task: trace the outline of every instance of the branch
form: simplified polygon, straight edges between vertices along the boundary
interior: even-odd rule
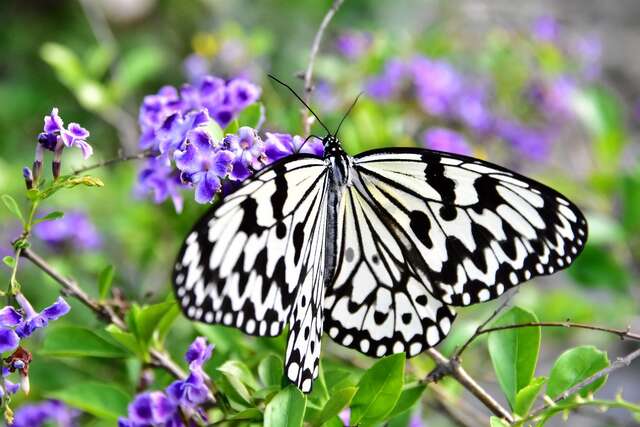
[[[493,413],[498,417],[503,418],[509,422],[513,422],[513,416],[503,407],[485,390],[460,366],[459,361],[455,359],[448,359],[434,348],[430,348],[427,352],[436,363],[437,367],[422,382],[426,384],[437,381],[443,377],[449,375],[456,379],[459,383],[479,400]]]
[[[92,299],[89,295],[82,290],[76,282],[63,276],[42,258],[29,248],[25,248],[22,252],[23,257],[29,260],[58,283],[62,288],[64,293],[77,299],[87,307],[98,315],[99,319],[112,323],[121,329],[127,330],[126,322],[110,307]],[[168,354],[156,349],[150,349],[151,361],[152,364],[165,370],[175,377],[182,379],[186,377],[185,372],[169,358]]]
[[[121,155],[115,158],[106,160],[84,167],[78,169],[73,171],[72,175],[76,175],[98,168],[127,161],[143,159],[153,157],[155,153],[149,150],[144,151],[134,154],[125,156]]]
[[[546,404],[532,411],[526,419],[518,421],[519,424],[535,418],[543,414],[543,413],[557,404],[565,400],[585,387],[594,383],[600,379],[619,369],[630,366],[631,363],[640,356],[640,349],[636,349],[636,350],[624,357],[619,357],[607,367],[599,371],[570,388],[554,399],[552,403]]]
[[[508,306],[512,299],[518,292],[519,288],[514,288],[514,291],[506,295],[503,301],[488,318],[479,325],[473,335],[457,350],[453,356],[453,359],[459,360],[462,354],[475,339],[485,331],[485,327],[500,313]]]
[[[311,49],[308,64],[304,76],[304,92],[303,96],[306,103],[308,104],[313,90],[313,85],[312,81],[315,59],[318,53],[324,32],[332,19],[344,1],[345,0],[334,0],[332,5],[324,17],[315,35]],[[308,110],[304,109],[302,113],[304,130],[305,136],[310,134],[311,123]]]

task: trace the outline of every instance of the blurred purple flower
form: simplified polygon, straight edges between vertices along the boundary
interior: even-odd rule
[[[423,420],[420,413],[422,411],[416,410],[412,415],[409,421],[409,423],[407,427],[426,427],[426,425]]]
[[[424,144],[427,148],[456,154],[469,155],[471,154],[471,149],[463,136],[457,132],[446,128],[436,128],[429,128],[424,134],[423,138]]]
[[[339,413],[339,417],[342,422],[344,425],[345,426],[349,426],[350,419],[351,413],[351,409],[349,408],[345,408]]]
[[[196,187],[195,198],[198,203],[207,203],[211,201],[215,195],[221,188],[221,179],[226,178],[232,168],[233,155],[230,151],[222,150],[215,146],[208,133],[203,129],[197,129],[190,132],[189,142],[183,151],[177,151],[174,155],[176,166],[181,172],[181,179],[185,182],[193,184]]]
[[[134,423],[152,425],[157,425],[169,421],[174,415],[176,411],[176,405],[162,392],[157,391],[139,394],[128,407],[128,419]]]
[[[476,87],[461,92],[455,101],[454,110],[454,115],[463,123],[473,130],[481,134],[486,134],[492,130],[494,122],[494,118],[487,98],[486,91]]]
[[[20,338],[13,328],[19,325],[22,320],[22,315],[17,312],[12,306],[7,306],[0,309],[0,353],[2,353],[15,350],[19,344]]]
[[[228,101],[227,103],[231,105],[232,110],[236,113],[242,110],[248,106],[256,102],[259,98],[261,93],[261,89],[247,80],[237,78],[227,82],[226,91],[228,97]]]
[[[194,82],[199,82],[209,71],[210,65],[208,60],[204,57],[195,53],[188,56],[183,62],[183,69],[185,74],[189,81]]]
[[[365,91],[372,97],[380,101],[387,101],[398,95],[405,83],[408,76],[409,76],[407,66],[402,60],[396,59],[391,59],[386,63],[382,73],[379,75],[368,80]]]
[[[182,190],[187,187],[182,183],[179,175],[179,171],[170,166],[167,160],[162,158],[150,158],[146,162],[138,175],[135,193],[141,196],[149,194],[153,194],[154,202],[159,204],[171,197],[176,212],[182,212],[183,204]]]
[[[603,51],[602,40],[597,34],[588,34],[580,37],[573,43],[573,51],[579,60],[584,77],[588,79],[593,79],[598,77],[601,72],[601,60]]]
[[[463,82],[462,77],[451,64],[440,60],[434,60],[421,56],[413,59],[410,66],[414,84],[416,87],[418,101],[424,110],[428,113],[435,116],[443,116],[450,112],[463,87]]]
[[[189,364],[190,370],[194,370],[201,369],[205,362],[207,362],[211,357],[214,349],[214,345],[208,344],[206,339],[203,337],[197,337],[192,343],[185,354],[185,359]]]
[[[62,402],[55,400],[49,400],[41,403],[29,405],[24,405],[15,412],[14,421],[11,427],[39,427],[52,425],[60,427],[72,427],[78,425],[75,420],[80,415],[79,411],[68,407]]]
[[[529,127],[517,122],[509,120],[501,120],[497,126],[497,134],[514,148],[524,155],[534,160],[541,161],[546,159],[549,153],[550,147],[550,140],[548,132],[540,129]]]
[[[357,59],[366,53],[371,46],[373,41],[372,35],[366,32],[352,31],[347,31],[339,35],[336,40],[335,46],[339,53],[348,59],[352,60]]]
[[[8,367],[2,367],[2,375],[4,383],[4,387],[8,395],[16,394],[20,388],[20,384],[14,383],[6,378],[12,373]],[[0,398],[1,400],[4,396],[5,391],[0,387]]]
[[[570,78],[566,76],[555,77],[551,82],[536,81],[532,82],[528,90],[528,95],[530,99],[549,120],[554,120],[566,118],[573,112],[572,107],[572,102],[577,91],[577,87],[574,81]]]
[[[559,34],[559,25],[555,17],[547,15],[536,18],[533,24],[531,30],[532,34],[534,38],[540,41],[548,42],[552,42],[556,40]]]
[[[19,293],[14,297],[23,311],[24,315],[20,322],[16,327],[15,331],[20,338],[25,338],[33,334],[36,330],[47,326],[49,322],[57,319],[70,312],[70,307],[62,297],[58,297],[55,303],[47,307],[40,312],[36,312],[23,294]]]
[[[298,152],[312,154],[320,157],[324,155],[324,147],[322,141],[314,137],[309,138],[305,143],[303,138],[299,136],[292,136],[288,134],[274,133],[266,133],[267,138],[265,141],[265,153],[268,163],[272,163],[285,157]]]
[[[59,247],[64,245],[68,245],[75,249],[88,250],[98,249],[102,243],[102,238],[97,229],[85,213],[78,211],[73,211],[66,213],[63,217],[53,220],[49,220],[38,223],[34,227],[34,235],[46,243],[54,247]]]

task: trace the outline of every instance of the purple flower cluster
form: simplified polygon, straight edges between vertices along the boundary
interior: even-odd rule
[[[28,405],[24,405],[15,412],[14,420],[10,427],[41,427],[46,425],[50,425],[60,427],[73,427],[78,425],[75,420],[79,415],[79,411],[68,407],[62,402],[55,400],[49,400],[36,404]]]
[[[142,131],[140,145],[157,153],[157,157],[151,158],[144,166],[138,176],[137,190],[139,194],[153,193],[156,204],[171,198],[177,211],[181,211],[183,203],[181,191],[190,186],[195,189],[195,200],[199,203],[209,203],[218,192],[222,191],[224,182],[240,182],[266,165],[287,155],[300,151],[322,155],[324,147],[315,140],[308,140],[305,145],[299,137],[282,134],[267,134],[264,141],[257,130],[246,126],[241,127],[234,133],[222,137],[211,127],[225,127],[243,109],[256,101],[260,93],[260,88],[243,79],[236,79],[226,82],[216,77],[205,76],[197,86],[186,85],[178,92],[174,87],[164,87],[157,94],[146,97],[140,111],[140,123]]]
[[[153,391],[139,394],[129,406],[127,418],[121,418],[118,423],[118,427],[146,427],[150,426],[163,427],[188,427],[200,425],[191,420],[189,426],[184,425],[183,419],[192,420],[196,418],[206,421],[206,415],[200,405],[213,398],[206,384],[210,379],[203,369],[203,364],[211,358],[214,346],[207,343],[204,337],[197,337],[186,351],[185,358],[189,365],[189,376],[183,380],[178,380],[169,385],[165,391]]]
[[[0,353],[15,350],[18,346],[21,340],[33,334],[36,330],[47,326],[49,322],[57,319],[69,312],[70,307],[62,297],[58,297],[55,303],[47,307],[40,312],[36,312],[24,295],[19,292],[15,297],[21,309],[22,313],[18,312],[13,306],[6,306],[0,310]]]
[[[98,249],[102,243],[102,238],[97,229],[85,213],[78,211],[72,211],[67,213],[61,218],[41,222],[35,225],[33,229],[35,236],[54,248],[59,248],[65,246],[81,250],[91,250]]]
[[[465,155],[471,155],[472,153],[470,146],[461,134],[452,130],[445,128],[434,127],[427,130],[423,135],[424,145],[428,148],[435,150]]]

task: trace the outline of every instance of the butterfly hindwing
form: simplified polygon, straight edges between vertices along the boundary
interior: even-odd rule
[[[581,212],[570,202],[557,192],[539,183],[498,166],[476,159],[427,150],[410,149],[376,150],[358,155],[354,160],[354,168],[368,194],[379,210],[387,212],[408,239],[404,246],[412,255],[410,262],[423,283],[431,283],[432,294],[446,304],[463,306],[496,298],[508,289],[536,276],[549,274],[567,267],[583,249],[587,236],[587,224]]]
[[[358,184],[345,189],[339,211],[339,230],[340,254],[337,268],[332,285],[328,287],[325,302],[325,329],[336,342],[374,357],[380,357],[394,353],[404,352],[409,356],[414,356],[440,342],[447,335],[456,314],[447,306],[432,296],[429,290],[411,270],[407,262],[406,252],[391,228],[389,219],[369,201]]]

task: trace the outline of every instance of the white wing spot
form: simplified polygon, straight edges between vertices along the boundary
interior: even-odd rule
[[[383,356],[386,352],[387,350],[385,345],[379,345],[376,352],[376,355],[379,357]]]
[[[490,294],[489,290],[485,289],[483,289],[478,292],[478,299],[481,301],[486,301],[490,299]]]
[[[205,314],[205,322],[210,323],[212,322],[214,317],[213,312],[210,311]]]
[[[395,353],[399,353],[404,352],[405,347],[403,343],[399,341],[397,341],[393,346],[393,352]]]
[[[432,326],[427,329],[427,342],[430,347],[434,346],[438,343],[440,339],[440,335],[436,326]]]
[[[511,272],[509,276],[509,279],[512,284],[515,285],[518,283],[518,278],[516,273],[515,272]]]
[[[369,340],[365,339],[362,339],[360,343],[360,348],[363,352],[367,353],[370,347],[370,343]]]

